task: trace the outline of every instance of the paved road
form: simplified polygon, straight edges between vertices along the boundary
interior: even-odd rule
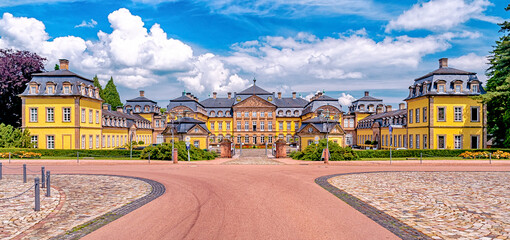
[[[167,163],[143,164],[139,162],[135,164],[96,165],[91,162],[79,166],[67,165],[45,166],[54,173],[78,173],[117,174],[149,178],[163,183],[167,190],[164,195],[150,203],[86,236],[84,239],[398,239],[395,235],[352,208],[313,182],[315,178],[326,175],[347,172],[402,170],[456,170],[503,170],[510,171],[510,165],[489,166],[484,163],[461,166],[430,166],[387,164],[359,163],[355,166],[335,165],[326,166],[318,164],[306,165],[216,165],[185,163],[174,165]],[[220,163],[225,161],[216,160],[208,163]],[[297,163],[288,159],[285,163]]]

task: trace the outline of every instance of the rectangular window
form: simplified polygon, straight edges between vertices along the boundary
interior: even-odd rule
[[[280,121],[279,124],[279,130],[283,130],[283,122]]]
[[[462,121],[462,107],[454,107],[454,121]]]
[[[96,111],[96,124],[99,124],[100,120],[99,113],[99,111]]]
[[[265,116],[265,112],[260,112],[260,117],[264,117]]]
[[[462,136],[460,135],[455,135],[454,138],[454,148],[457,149],[461,149],[462,147]]]
[[[236,114],[238,118],[239,117],[240,119],[241,115],[241,112],[237,112]]]
[[[237,130],[240,131],[241,129],[241,122],[239,121],[237,121]]]
[[[268,143],[272,143],[273,139],[271,135],[269,136],[268,137]]]
[[[53,136],[47,136],[47,149],[55,149],[55,137]]]
[[[54,92],[54,87],[52,86],[48,86],[47,89],[47,93],[49,94],[53,94]]]
[[[30,93],[32,94],[36,94],[37,87],[35,86],[30,86]]]
[[[446,140],[445,138],[447,137],[443,136],[438,136],[438,149],[445,149],[445,144]]]
[[[479,92],[478,85],[479,84],[474,84],[470,85],[472,86],[472,92],[474,93],[478,93]]]
[[[427,145],[428,147],[427,140],[427,136],[425,133],[423,136],[423,149],[427,149],[428,148]]]
[[[296,131],[296,133],[299,129],[299,122],[295,121],[297,122],[294,122],[294,131]]]
[[[270,122],[272,121],[268,122],[268,130],[271,131],[272,131],[272,122]]]
[[[107,146],[109,149],[111,145],[110,136],[109,134],[107,137]],[[138,140],[138,135],[137,137],[137,142]]]
[[[223,129],[222,125],[223,127],[223,122],[218,122],[218,130],[222,130]]]
[[[81,142],[81,149],[85,149],[86,147],[86,136],[84,135],[82,135]]]
[[[403,147],[406,148],[407,148],[407,136],[405,135],[403,135],[403,142],[402,140],[403,144]]]
[[[237,143],[241,143],[241,137],[239,134],[237,137]]]
[[[397,147],[397,135],[393,135],[393,140],[390,145],[390,146]]]
[[[424,107],[423,110],[423,121],[424,123],[427,122],[427,107]]]
[[[63,122],[71,122],[71,108],[65,107],[67,108],[63,108]]]
[[[257,112],[252,112],[252,117],[255,118],[257,117]]]
[[[89,149],[92,149],[93,147],[93,136],[91,135],[89,135]]]
[[[245,131],[248,131],[249,129],[249,125],[248,121],[243,122],[246,124],[244,124],[245,126]]]
[[[420,135],[418,134],[416,134],[416,149],[420,149]]]
[[[354,127],[354,119],[349,119],[349,127],[352,128]]]
[[[243,142],[248,143],[249,143],[249,137],[247,134],[245,137],[245,141]]]
[[[344,128],[348,128],[348,120],[346,120],[348,119],[344,120]]]
[[[413,123],[413,111],[411,108],[409,111],[409,123]]]
[[[69,94],[70,92],[70,86],[65,86],[63,87],[64,93],[65,94]]]
[[[47,108],[46,111],[46,121],[49,122],[54,122],[54,108]]]
[[[89,110],[89,123],[92,124],[93,122],[93,110]]]
[[[265,143],[265,138],[263,134],[260,138],[261,139],[261,143]]]
[[[263,131],[264,131],[265,125],[265,124],[262,120],[260,123],[260,130]]]
[[[38,136],[31,136],[31,143],[33,148],[38,148]]]
[[[214,126],[216,124],[214,122],[210,122],[210,129],[213,130],[214,130]]]
[[[479,122],[480,120],[480,116],[479,111],[480,113],[479,107],[471,107],[471,121],[474,122]]]
[[[416,110],[415,108],[416,121],[414,122],[419,123],[420,121],[420,110],[418,107]]]
[[[100,140],[99,135],[96,135],[96,149],[100,148],[99,147],[99,145],[100,141],[98,140]]]
[[[291,122],[287,122],[287,131],[291,131]]]
[[[256,121],[252,121],[252,131],[257,131],[257,122]]]
[[[102,138],[102,144],[101,144],[104,149],[106,146],[106,136],[103,135]]]
[[[268,112],[268,117],[272,117],[272,112]]]
[[[197,148],[199,148],[199,141],[197,140],[194,141],[194,146]]]
[[[413,147],[413,135],[409,135],[409,148],[412,149]]]
[[[230,122],[226,122],[226,130],[230,130]]]
[[[446,107],[438,107],[437,121],[446,121],[446,117],[445,115],[446,109]]]
[[[477,135],[472,135],[471,138],[471,149],[478,149],[479,147],[479,136]]]
[[[83,123],[87,122],[86,121],[85,117],[86,119],[86,113],[84,108],[82,108],[81,111],[81,122]]]
[[[249,117],[249,112],[245,112],[244,117],[247,118]]]
[[[398,135],[398,147],[402,147],[402,139],[401,135]]]
[[[38,109],[36,108],[30,108],[30,122],[37,122],[38,120]]]
[[[455,91],[456,93],[460,93],[461,91],[461,85],[455,85]]]

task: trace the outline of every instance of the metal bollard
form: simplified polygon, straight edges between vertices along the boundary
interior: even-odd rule
[[[45,188],[45,181],[46,183],[45,178],[45,167],[41,167],[41,187],[44,188]]]
[[[40,193],[39,178],[37,177],[34,179],[35,183],[35,211],[40,211]]]
[[[422,153],[420,153],[420,164],[422,164]]]
[[[9,152],[9,165],[11,162],[11,152]]]
[[[79,165],[79,152],[77,152],[77,162]]]
[[[26,183],[27,182],[26,169],[26,164],[23,164],[23,182]]]
[[[492,164],[492,153],[489,153],[489,163]],[[0,178],[1,180],[1,176],[0,174]],[[0,164],[0,166],[1,166],[1,165]]]
[[[0,161],[0,180],[2,180],[2,164]]]
[[[46,197],[50,197],[51,195],[51,184],[49,183],[51,182],[50,178],[51,180],[50,175],[50,171],[47,171],[46,174]]]
[[[150,165],[150,151],[148,154],[148,162]]]

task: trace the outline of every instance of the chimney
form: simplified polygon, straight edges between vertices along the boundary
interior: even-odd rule
[[[59,59],[60,65],[60,70],[69,70],[69,61],[66,59]]]
[[[369,96],[369,91],[365,91],[364,93],[365,95],[363,96]]]
[[[448,66],[448,58],[443,58],[439,59],[439,68],[447,68]]]
[[[392,106],[390,105],[386,105],[386,112],[391,112],[392,110]]]
[[[106,110],[111,111],[111,105],[107,103],[104,103],[103,106],[103,110]]]
[[[399,110],[401,110],[405,109],[405,103],[400,103],[399,106]]]
[[[376,111],[376,115],[377,114],[383,113],[383,108],[381,107],[377,107]]]
[[[217,92],[213,92],[213,99],[216,99],[217,97]]]
[[[323,92],[320,92],[316,95],[319,97],[323,95]]]
[[[140,97],[144,97],[144,90],[140,90],[139,93],[140,93]]]
[[[123,107],[118,106],[116,110],[117,110],[117,112],[123,113]]]
[[[230,92],[228,92],[227,95],[228,95],[228,99],[232,99],[231,98],[232,93]]]
[[[280,92],[278,92],[278,99],[281,99],[282,93]]]
[[[182,92],[182,96],[185,96],[186,94],[186,92]]]
[[[292,98],[295,99],[296,99],[296,92],[292,92]]]
[[[192,94],[188,92],[187,94],[186,92],[186,96],[190,98],[192,98],[191,95]]]

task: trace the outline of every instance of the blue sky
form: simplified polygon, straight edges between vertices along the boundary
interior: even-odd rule
[[[170,99],[178,96],[185,89],[204,99],[215,90],[220,95],[241,90],[250,85],[255,76],[258,84],[270,91],[280,91],[289,96],[294,90],[305,97],[319,90],[339,99],[343,105],[362,96],[365,90],[395,106],[407,95],[408,87],[413,80],[437,68],[439,58],[449,57],[450,66],[464,70],[477,72],[480,79],[485,81],[486,58],[499,36],[497,23],[509,18],[505,11],[506,1],[472,0],[381,1],[329,0],[266,0],[244,1],[222,0],[187,0],[80,1],[66,0],[5,0],[0,3],[0,48],[13,48],[33,51],[47,58],[47,69],[51,70],[60,57],[69,59],[71,70],[91,79],[96,73],[104,84],[112,75],[123,100],[135,97],[142,88],[147,96],[157,101],[164,107]]]

